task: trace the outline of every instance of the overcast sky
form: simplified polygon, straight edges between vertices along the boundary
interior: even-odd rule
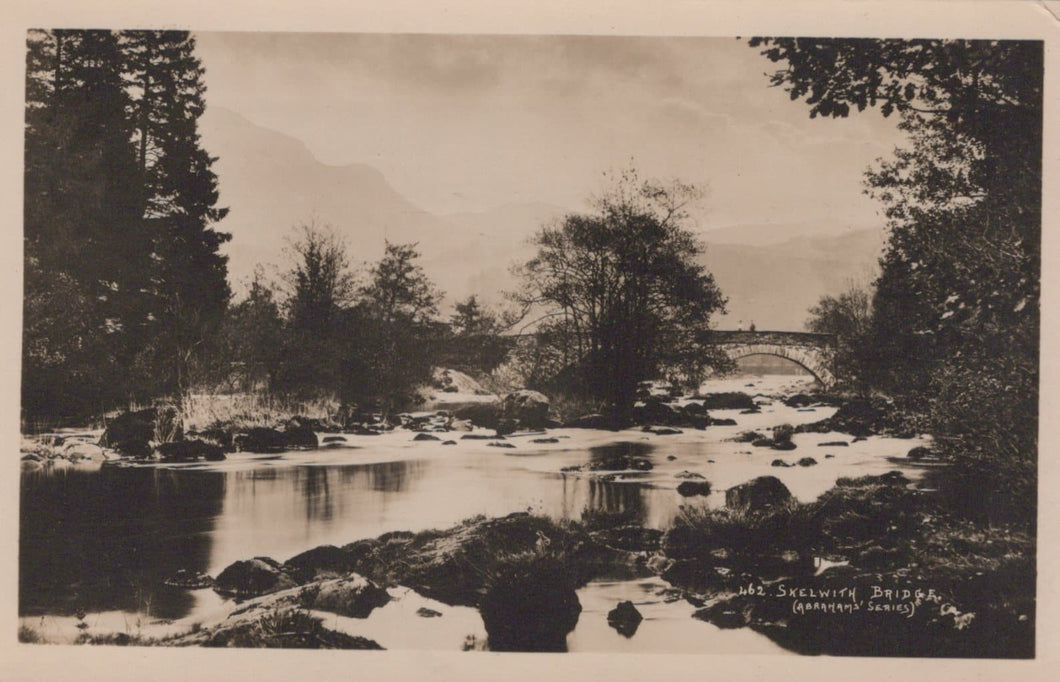
[[[700,229],[740,224],[818,222],[832,230],[880,223],[879,206],[861,192],[864,169],[902,140],[895,122],[868,111],[847,119],[809,119],[807,105],[768,85],[765,73],[776,68],[743,40],[712,38],[664,38],[233,33],[199,33],[198,53],[206,70],[208,107],[227,107],[257,124],[300,138],[320,161],[330,164],[363,163],[376,167],[399,192],[426,210],[439,214],[484,210],[507,203],[544,202],[574,209],[602,186],[601,172],[628,167],[631,158],[643,177],[678,178],[708,189],[700,211]]]

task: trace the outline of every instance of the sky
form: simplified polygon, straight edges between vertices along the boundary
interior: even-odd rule
[[[807,105],[770,86],[766,74],[778,67],[736,38],[683,38],[588,36],[499,36],[245,32],[196,34],[207,87],[207,106],[228,108],[253,122],[300,139],[320,162],[335,165],[362,163],[378,168],[396,190],[431,213],[482,212],[501,205],[539,202],[576,210],[606,185],[602,174],[634,166],[642,177],[688,181],[706,191],[694,214],[699,230],[745,224],[819,223],[824,233],[882,224],[879,205],[863,193],[863,171],[903,140],[895,121],[870,110],[846,119],[809,119]]]

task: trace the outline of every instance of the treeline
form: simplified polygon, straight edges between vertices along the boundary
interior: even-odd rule
[[[417,262],[416,245],[387,243],[383,257],[362,272],[354,272],[344,243],[329,227],[303,225],[290,241],[287,267],[276,282],[268,280],[259,268],[246,297],[229,308],[214,355],[213,381],[227,384],[222,390],[256,391],[298,398],[336,398],[350,409],[369,409],[385,413],[417,403],[416,389],[429,382],[436,364],[458,368],[482,375],[502,362],[507,349],[498,335],[500,328],[497,317],[472,296],[456,305],[456,312],[447,322],[439,316],[440,293]]]
[[[823,299],[811,312],[810,328],[840,335],[839,371],[862,393],[883,392],[898,399],[909,411],[922,414],[941,451],[961,465],[954,469],[964,501],[991,519],[1016,519],[1033,524],[1036,516],[1040,306],[1042,113],[1043,45],[1034,41],[760,39],[751,41],[768,59],[785,64],[771,79],[811,105],[811,116],[846,116],[869,107],[879,107],[884,115],[898,114],[909,143],[867,173],[867,192],[884,204],[890,237],[875,284]]]
[[[231,236],[215,229],[228,210],[219,206],[214,161],[199,143],[198,120],[205,110],[205,86],[193,36],[183,31],[38,30],[28,33],[26,85],[24,258],[25,265],[22,406],[27,420],[85,419],[109,410],[162,397],[177,400],[191,391],[256,391],[297,398],[334,397],[351,406],[387,411],[412,401],[414,388],[430,380],[433,362],[482,373],[498,365],[506,351],[497,317],[472,297],[458,304],[453,319],[443,322],[438,313],[439,294],[417,264],[414,245],[387,245],[385,256],[356,279],[343,243],[328,229],[305,225],[291,240],[287,271],[277,283],[257,276],[243,299],[234,303],[227,279],[227,258],[218,250]]]
[[[34,30],[28,33],[26,63],[23,357],[22,407],[26,415],[70,416],[92,414],[124,402],[185,390],[218,330],[231,294],[226,279],[226,259],[218,249],[230,236],[213,228],[227,212],[218,206],[217,179],[211,168],[213,160],[201,146],[196,123],[204,110],[203,68],[194,53],[195,40],[185,31]]]

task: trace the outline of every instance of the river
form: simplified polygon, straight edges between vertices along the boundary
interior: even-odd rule
[[[21,481],[19,610],[22,622],[53,642],[76,637],[79,610],[91,632],[121,631],[152,636],[174,631],[233,605],[210,590],[182,590],[163,586],[163,580],[179,568],[216,575],[232,561],[266,555],[281,561],[320,544],[343,544],[395,530],[441,529],[478,514],[493,516],[527,510],[560,519],[578,519],[585,509],[630,512],[647,525],[665,530],[687,504],[720,506],[727,488],[761,475],[777,475],[801,501],[813,501],[840,477],[881,473],[901,467],[894,462],[919,442],[875,437],[843,447],[819,447],[821,442],[852,439],[841,434],[796,434],[796,451],[781,452],[730,441],[741,430],[817,421],[833,414],[834,408],[796,410],[771,399],[757,415],[712,409],[712,417],[733,417],[739,425],[662,436],[631,430],[616,433],[573,429],[550,431],[557,443],[531,444],[533,436],[509,437],[514,449],[491,448],[486,441],[413,442],[411,432],[348,438],[349,446],[269,455],[236,453],[220,464],[96,466],[68,465],[23,472]],[[674,597],[662,579],[618,579],[594,581],[578,593],[584,612],[567,642],[571,651],[778,652],[778,646],[749,631],[724,631],[690,617],[694,607]],[[387,648],[473,648],[486,637],[476,610],[439,604],[397,587],[392,604],[377,610],[365,621],[346,623],[352,633],[371,637]],[[654,470],[603,482],[595,475],[560,471],[605,455],[613,449],[644,455],[654,463]],[[770,376],[711,382],[704,391],[740,390],[765,396],[802,389],[796,376]],[[606,624],[606,612],[628,598],[646,617],[636,635],[626,639]],[[716,492],[705,498],[683,498],[676,493],[682,470],[703,474]],[[818,462],[814,467],[771,468],[774,458],[795,461],[808,455]],[[427,620],[412,615],[424,604],[446,616]]]

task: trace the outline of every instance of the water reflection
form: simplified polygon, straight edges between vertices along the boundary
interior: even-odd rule
[[[617,483],[590,478],[586,481],[588,485],[588,501],[586,506],[593,511],[598,511],[610,514],[620,514],[642,524],[646,516],[645,491],[642,485],[627,483]]]
[[[161,618],[181,617],[192,604],[193,597],[184,591],[157,589],[163,580],[178,568],[205,571],[209,561],[215,520],[221,510],[226,484],[224,475],[187,473],[155,469],[103,469],[97,472],[68,469],[28,472],[21,477],[19,611],[28,615],[51,613],[69,615],[82,608],[88,611],[111,609],[146,612]]]
[[[410,472],[414,467],[418,472],[422,467],[422,462],[397,461],[377,464],[364,467],[372,490],[380,492],[397,493],[405,491],[408,485]]]
[[[647,496],[649,489],[647,485],[626,481],[606,481],[595,477],[561,474],[563,499],[561,517],[576,520],[580,518],[584,512],[601,512],[610,515],[621,515],[630,519],[630,522],[644,523],[648,517],[648,509]]]
[[[323,467],[310,466],[295,469],[295,486],[301,490],[305,504],[305,516],[307,521],[328,521],[332,519],[334,514],[334,505],[331,495],[331,490],[328,482],[329,474],[328,470]]]

